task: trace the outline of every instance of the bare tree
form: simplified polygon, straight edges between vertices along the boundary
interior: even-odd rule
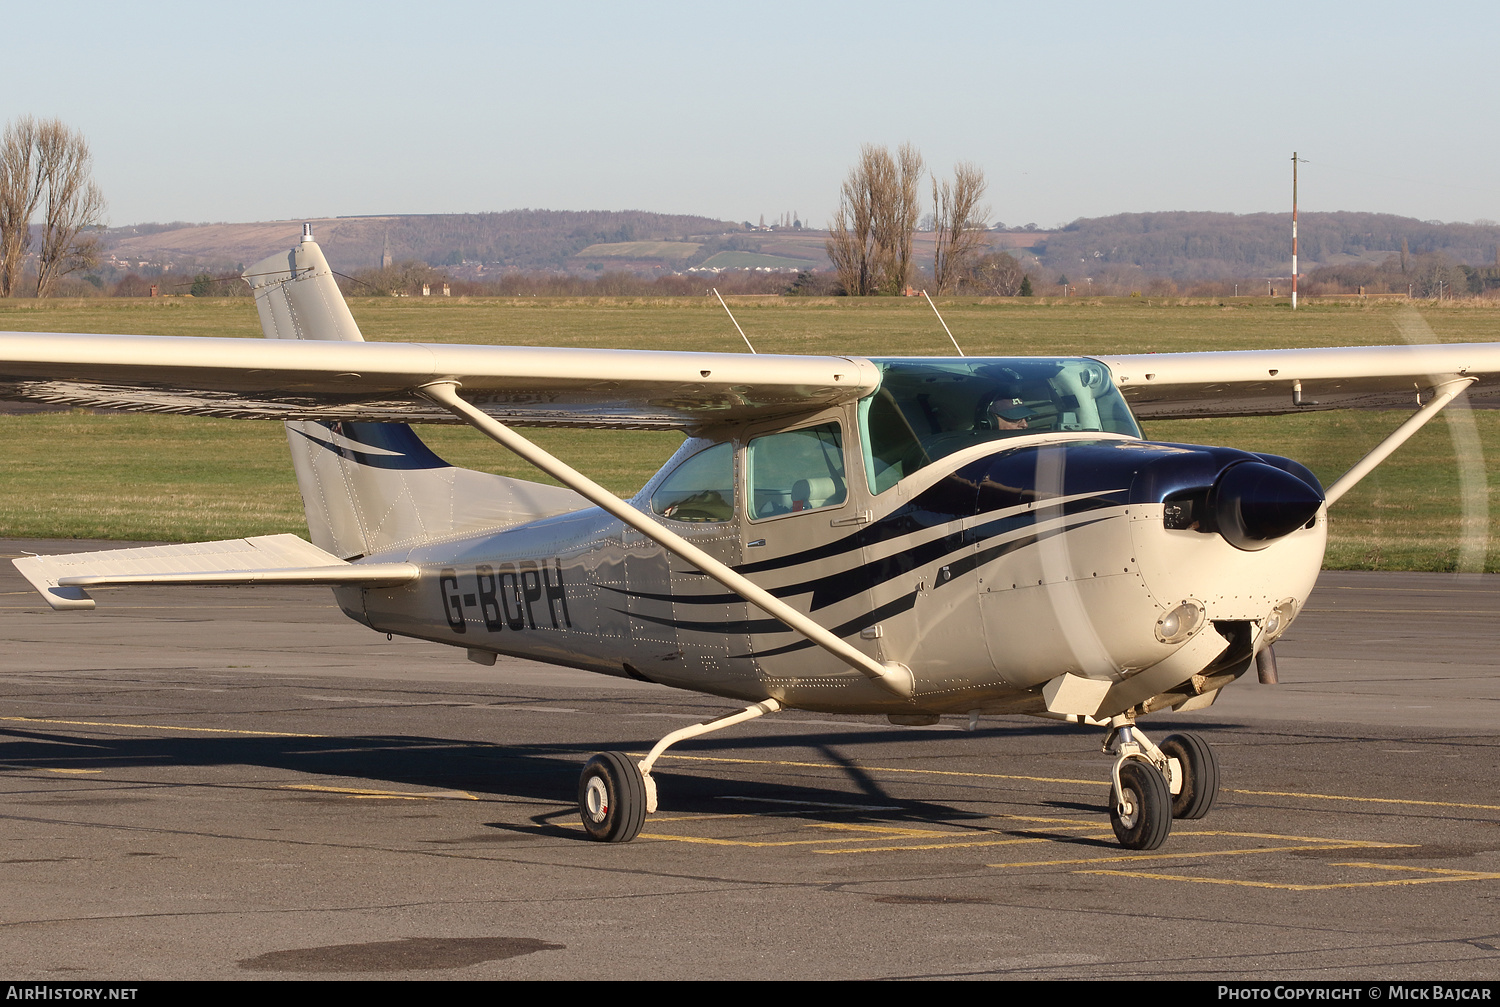
[[[919,217],[917,191],[922,171],[922,157],[911,144],[904,144],[894,158],[887,148],[871,145],[862,146],[860,158],[842,186],[840,205],[829,227],[830,236],[825,246],[846,293],[859,296],[881,293],[900,293],[909,275],[912,262],[912,234]]]
[[[889,161],[889,153],[872,145],[862,147],[860,160],[843,183],[840,204],[829,226],[829,235],[825,247],[845,293],[851,296],[863,296],[874,292],[873,276],[877,269],[881,251],[874,243],[873,224],[875,194],[873,190],[880,187],[882,174]]]
[[[910,143],[906,143],[898,150],[895,178],[886,213],[876,219],[886,223],[885,241],[890,251],[883,288],[886,293],[900,294],[910,277],[912,268],[912,236],[919,219],[919,187],[924,165],[922,157]]]
[[[37,296],[46,297],[60,277],[97,262],[98,238],[90,231],[98,225],[104,209],[103,197],[91,177],[92,158],[83,136],[56,119],[39,121],[27,115],[9,123],[0,139],[0,297],[15,296],[23,265],[32,247],[31,223],[39,208],[44,211],[37,257]]]
[[[1005,252],[993,252],[975,259],[960,280],[962,286],[968,290],[987,296],[1015,296],[1019,294],[1024,276],[1023,268],[1014,257]]]
[[[985,244],[983,234],[987,226],[989,207],[978,205],[988,187],[982,169],[968,161],[956,165],[953,181],[944,180],[941,184],[933,175],[933,194],[936,229],[933,268],[938,294],[951,293],[962,283],[979,251]]]
[[[38,155],[36,141],[39,125],[31,116],[25,116],[8,123],[0,140],[0,297],[10,297],[14,295],[22,266],[30,250],[30,223],[42,196],[45,181],[37,165]]]
[[[37,257],[37,297],[47,296],[59,278],[79,269],[91,267],[98,261],[99,242],[96,232],[105,206],[101,191],[92,179],[92,157],[84,137],[56,119],[40,123],[37,133],[38,169],[45,181],[46,193],[40,246]]]

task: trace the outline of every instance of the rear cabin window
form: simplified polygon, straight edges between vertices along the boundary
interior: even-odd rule
[[[899,359],[875,360],[883,373],[880,388],[858,404],[867,473],[872,492],[878,494],[933,461],[974,444],[1057,431],[1100,431],[1137,437],[1141,434],[1122,396],[1113,385],[1107,367],[1092,359],[1027,359],[945,360]]]
[[[751,438],[747,454],[747,476],[750,516],[755,519],[774,517],[778,515],[838,506],[847,499],[847,482],[839,423],[827,424]]]
[[[663,481],[652,495],[650,503],[654,513],[673,520],[688,522],[718,522],[731,520],[733,516],[734,486],[733,442],[725,442],[708,448],[693,455],[678,465]]]

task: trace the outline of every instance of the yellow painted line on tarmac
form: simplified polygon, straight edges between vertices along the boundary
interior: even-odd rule
[[[0,769],[20,771],[39,771],[63,774],[94,774],[103,773],[102,769],[60,768],[31,766],[15,764],[0,764]]]
[[[83,721],[48,718],[37,718],[10,716],[0,717],[0,721],[46,724],[140,729],[145,730],[160,730],[220,734],[273,737],[319,738],[324,735],[295,733],[168,725]]]
[[[954,848],[1032,844],[1053,841],[1049,836],[1014,836],[995,830],[985,830],[981,833],[932,832],[931,835],[943,837],[944,841],[934,843],[893,845],[852,849],[822,850],[817,852],[827,854],[868,853],[918,851]],[[1099,831],[1106,828],[1099,823],[1077,823],[1076,819],[1024,819],[1048,823],[1068,822],[1073,824],[1048,825],[1046,831],[1050,833],[1070,831]],[[1103,837],[1107,837],[1111,834],[1106,830]],[[1024,816],[1001,816],[1020,818]],[[1006,838],[985,838],[1002,836]]]
[[[805,827],[860,833],[853,837],[792,840],[742,840],[687,836],[676,834],[640,833],[645,838],[710,845],[760,847],[812,846],[882,839],[888,841],[935,839],[939,842],[864,847],[851,849],[828,849],[813,851],[824,854],[894,852],[953,848],[1027,844],[1051,841],[1045,837],[1015,837],[989,830],[976,834],[938,830],[869,825],[854,823],[807,823]],[[1076,820],[1042,819],[1042,821],[1071,821],[1075,824],[1052,827],[1049,831],[1084,830],[1099,830],[1098,823],[1077,824]],[[657,821],[707,820],[701,819],[651,819]]]
[[[866,833],[873,833],[877,836],[908,837],[912,839],[929,839],[936,836],[953,836],[958,833],[949,833],[931,828],[899,828],[892,825],[862,825],[845,822],[810,822],[806,828],[831,828],[838,831],[855,831],[859,836],[834,837],[826,836],[819,839],[710,839],[704,836],[675,836],[665,833],[639,833],[645,839],[667,839],[677,842],[701,843],[707,846],[821,846],[837,842],[867,842],[874,837]],[[674,821],[670,819],[652,818],[651,821]],[[823,852],[844,852],[840,851],[818,851]],[[741,818],[751,818],[750,814]]]
[[[1059,783],[1106,787],[1112,785],[1110,780],[1089,780],[1022,775],[941,770],[857,765],[852,767],[842,763],[781,760],[762,760],[742,758],[714,757],[665,753],[660,758],[716,763],[782,766],[799,768],[840,769],[855,768],[868,772],[882,772],[972,778],[1011,780],[1034,782]]]
[[[821,837],[816,839],[796,840],[741,840],[697,837],[669,834],[655,834],[642,832],[638,835],[642,838],[708,845],[746,847],[781,847],[811,845],[824,845],[832,843],[868,841],[870,836],[856,836],[844,838]]]
[[[1076,817],[1050,817],[1009,814],[1001,814],[988,817],[1024,822],[1039,823],[1053,827],[1050,831],[1066,831],[1070,829],[1089,828],[1104,828],[1104,823],[1092,823],[1082,822]]]
[[[479,800],[474,795],[460,791],[439,791],[417,792],[375,790],[371,789],[336,787],[320,785],[306,784],[302,785],[284,785],[279,789],[307,791],[336,794],[356,799],[423,800],[445,799],[468,800]]]
[[[986,865],[992,868],[1045,867],[1100,863],[1172,859],[1189,859],[1277,852],[1290,852],[1316,850],[1417,848],[1420,844],[1392,843],[1279,834],[1271,834],[1210,830],[1196,830],[1173,833],[1178,837],[1219,837],[1278,840],[1299,845],[1241,848],[1225,850],[1160,853],[1134,853],[1095,857],[1076,858],[1042,861],[1000,863]]]
[[[804,827],[857,832],[862,834],[843,838],[825,837],[816,839],[794,840],[735,840],[665,834],[653,834],[641,833],[641,837],[710,845],[766,847],[809,845],[825,845],[831,843],[870,841],[874,836],[870,835],[913,838],[927,838],[957,835],[953,833],[935,830],[841,823],[811,823]]]
[[[985,865],[992,868],[1005,868],[1071,866],[1084,864],[1171,859],[1199,859],[1213,857],[1313,850],[1336,850],[1366,848],[1361,844],[1336,844],[1332,845],[1294,845],[1274,847],[1259,847],[1223,850],[1148,854],[1127,854],[1111,856],[1024,862],[1000,863]],[[1076,873],[1096,873],[1084,871]]]
[[[1033,844],[1053,841],[1045,837],[1025,837],[1027,838],[982,839],[914,845],[872,847],[854,849],[820,850],[815,852],[827,854],[872,853],[919,851],[958,848]]]
[[[917,838],[929,838],[955,835],[953,833],[940,830],[907,828],[887,826],[880,826],[852,823],[808,823],[807,827],[843,831],[853,831],[895,836],[901,836]]]
[[[1404,799],[1364,797],[1295,792],[1284,792],[1235,789],[1231,790],[1226,788],[1220,792],[1257,796],[1274,796],[1368,803],[1391,804],[1430,807],[1445,807],[1475,810],[1489,810],[1500,811],[1500,805]]]
[[[1350,839],[1339,837],[1322,837],[1282,834],[1218,830],[1180,830],[1173,833],[1178,836],[1247,838],[1277,840],[1321,844],[1341,844],[1356,847],[1389,849],[1402,848],[1414,848],[1421,844],[1396,843]]]
[[[1070,784],[1105,787],[1112,786],[1110,779],[1096,780],[941,770],[937,769],[856,765],[851,767],[841,763],[782,760],[761,760],[742,758],[714,757],[665,753],[659,758],[718,763],[782,766],[801,768],[855,768],[868,772],[880,772]],[[1500,805],[1320,794],[1316,793],[1264,791],[1222,788],[1220,792],[1254,796],[1276,796],[1327,800],[1500,811]]]
[[[1332,865],[1425,873],[1433,876],[1376,881],[1311,884],[1278,883],[1270,882],[1111,870],[1074,871],[1078,874],[1121,876],[1155,880],[1163,880],[1292,891],[1313,891],[1357,888],[1401,886],[1466,881],[1500,880],[1500,873],[1476,872],[1410,867],[1396,865],[1365,863],[1343,863]]]
[[[1461,869],[1417,867],[1367,862],[1345,862],[1332,865],[1339,866],[1359,867],[1378,870],[1416,872],[1443,875],[1461,876],[1465,879],[1478,879],[1491,880],[1500,879],[1500,872],[1481,872]]]

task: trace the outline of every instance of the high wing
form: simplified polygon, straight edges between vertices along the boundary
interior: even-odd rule
[[[0,333],[0,398],[137,411],[258,419],[453,423],[455,415],[413,392],[433,382],[456,382],[464,399],[511,425],[681,429],[803,412],[858,399],[878,388],[879,372],[873,362],[853,357],[356,342],[5,332]],[[1280,414],[1317,409],[1413,405],[1431,389],[1457,379],[1474,378],[1469,398],[1500,395],[1500,342],[1097,356],[1141,418]]]
[[[1465,343],[1274,350],[1234,351],[1098,356],[1110,369],[1116,383],[1138,417],[1151,418],[1281,414],[1316,409],[1414,406],[1430,397],[1431,390],[1461,380],[1474,379],[1468,390],[1469,399],[1500,394],[1500,343]]]
[[[512,425],[683,429],[802,412],[861,398],[878,386],[878,369],[866,359],[837,357],[304,340],[0,332],[0,397],[79,406],[226,417],[294,420],[458,423],[452,413],[413,393],[434,382],[456,382],[465,400]]]

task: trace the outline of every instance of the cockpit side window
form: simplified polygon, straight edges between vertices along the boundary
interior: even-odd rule
[[[848,496],[840,424],[832,423],[755,437],[749,441],[747,453],[747,483],[751,518],[760,519],[791,513],[840,506]]]
[[[923,467],[931,461],[918,435],[888,390],[883,388],[859,402],[859,416],[864,433],[863,442],[867,474],[872,493],[878,494],[895,485],[901,478]]]
[[[710,447],[691,456],[679,464],[661,483],[651,496],[650,505],[654,513],[673,520],[688,522],[718,522],[732,520],[734,512],[734,446],[732,442],[724,442]]]

